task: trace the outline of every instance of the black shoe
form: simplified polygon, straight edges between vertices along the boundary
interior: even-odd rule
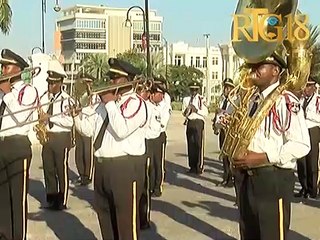
[[[191,168],[191,169],[188,170],[187,173],[196,173],[197,172],[196,169]]]
[[[73,180],[72,182],[74,185],[78,185],[81,184],[82,180],[81,176],[77,177],[79,178]]]
[[[232,188],[234,186],[232,181],[228,181],[224,186],[226,188]]]
[[[156,192],[155,190],[152,194],[152,197],[161,197],[162,193],[161,192],[156,190]]]
[[[149,223],[145,223],[147,224],[142,224],[144,225],[140,226],[140,230],[146,230],[151,228],[151,227]]]
[[[197,169],[196,172],[197,175],[201,175],[204,171],[203,169]]]
[[[303,190],[302,188],[299,192],[294,194],[294,197],[298,198],[305,197],[303,198],[308,198],[309,195],[307,191],[303,188]]]
[[[224,187],[228,182],[225,180],[224,180],[221,182],[216,184],[216,186],[220,186]]]

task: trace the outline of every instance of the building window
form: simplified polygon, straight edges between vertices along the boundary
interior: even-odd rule
[[[106,49],[106,44],[104,43],[86,43],[78,42],[75,44],[76,49],[102,49],[102,50]]]
[[[207,68],[207,57],[203,57],[203,68]]]
[[[177,66],[181,66],[182,64],[182,56],[180,55],[176,55],[175,58],[175,65]]]
[[[200,57],[196,57],[196,66],[194,67],[199,68],[200,66]]]
[[[106,26],[105,21],[106,20],[92,19],[77,19],[76,22],[76,28],[80,28],[95,29],[105,29]]]
[[[212,65],[218,65],[218,57],[213,57],[212,60]]]
[[[191,61],[190,66],[193,67],[194,65],[193,60],[193,56],[191,56]]]
[[[212,72],[212,80],[214,80],[218,79],[218,72]]]

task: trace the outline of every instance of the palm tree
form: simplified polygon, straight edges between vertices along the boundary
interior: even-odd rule
[[[9,34],[10,28],[11,27],[12,11],[8,2],[10,1],[8,0],[1,0],[0,3],[0,29],[2,33],[6,35]]]
[[[158,76],[160,75],[165,76],[165,72],[164,57],[162,53],[160,52],[151,52],[150,59],[150,63],[152,71],[154,76]]]
[[[96,53],[94,54],[89,54],[83,59],[81,67],[83,67],[84,71],[88,74],[96,78],[97,81],[102,81],[106,73],[108,72],[109,68],[108,62],[108,58],[107,54],[101,53]]]

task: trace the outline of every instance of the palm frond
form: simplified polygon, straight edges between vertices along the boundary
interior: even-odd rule
[[[11,25],[12,15],[12,11],[8,2],[8,0],[4,0],[0,1],[0,29],[2,33],[6,35],[9,34],[10,29]]]

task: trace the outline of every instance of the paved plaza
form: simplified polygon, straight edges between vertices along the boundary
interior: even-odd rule
[[[187,164],[185,130],[183,124],[184,120],[180,112],[173,112],[168,129],[168,140],[166,170],[166,180],[162,197],[152,199],[152,229],[142,232],[141,239],[146,240],[158,240],[162,239],[175,240],[239,239],[237,219],[238,215],[237,209],[234,205],[235,199],[233,188],[218,188],[215,184],[221,181],[222,165],[218,160],[218,147],[217,138],[211,129],[210,116],[206,126],[205,166],[205,173],[200,176],[186,174]],[[102,239],[96,215],[93,209],[93,192],[92,187],[76,187],[70,183],[68,207],[67,211],[55,212],[40,208],[45,202],[45,194],[43,173],[40,155],[40,146],[34,144],[34,156],[30,172],[28,230],[28,240],[51,240],[55,239],[72,240],[83,240]],[[309,200],[304,203],[293,203],[291,230],[289,240],[302,240],[309,239],[320,240],[320,201]],[[70,179],[77,178],[73,150],[69,161],[70,171]]]

